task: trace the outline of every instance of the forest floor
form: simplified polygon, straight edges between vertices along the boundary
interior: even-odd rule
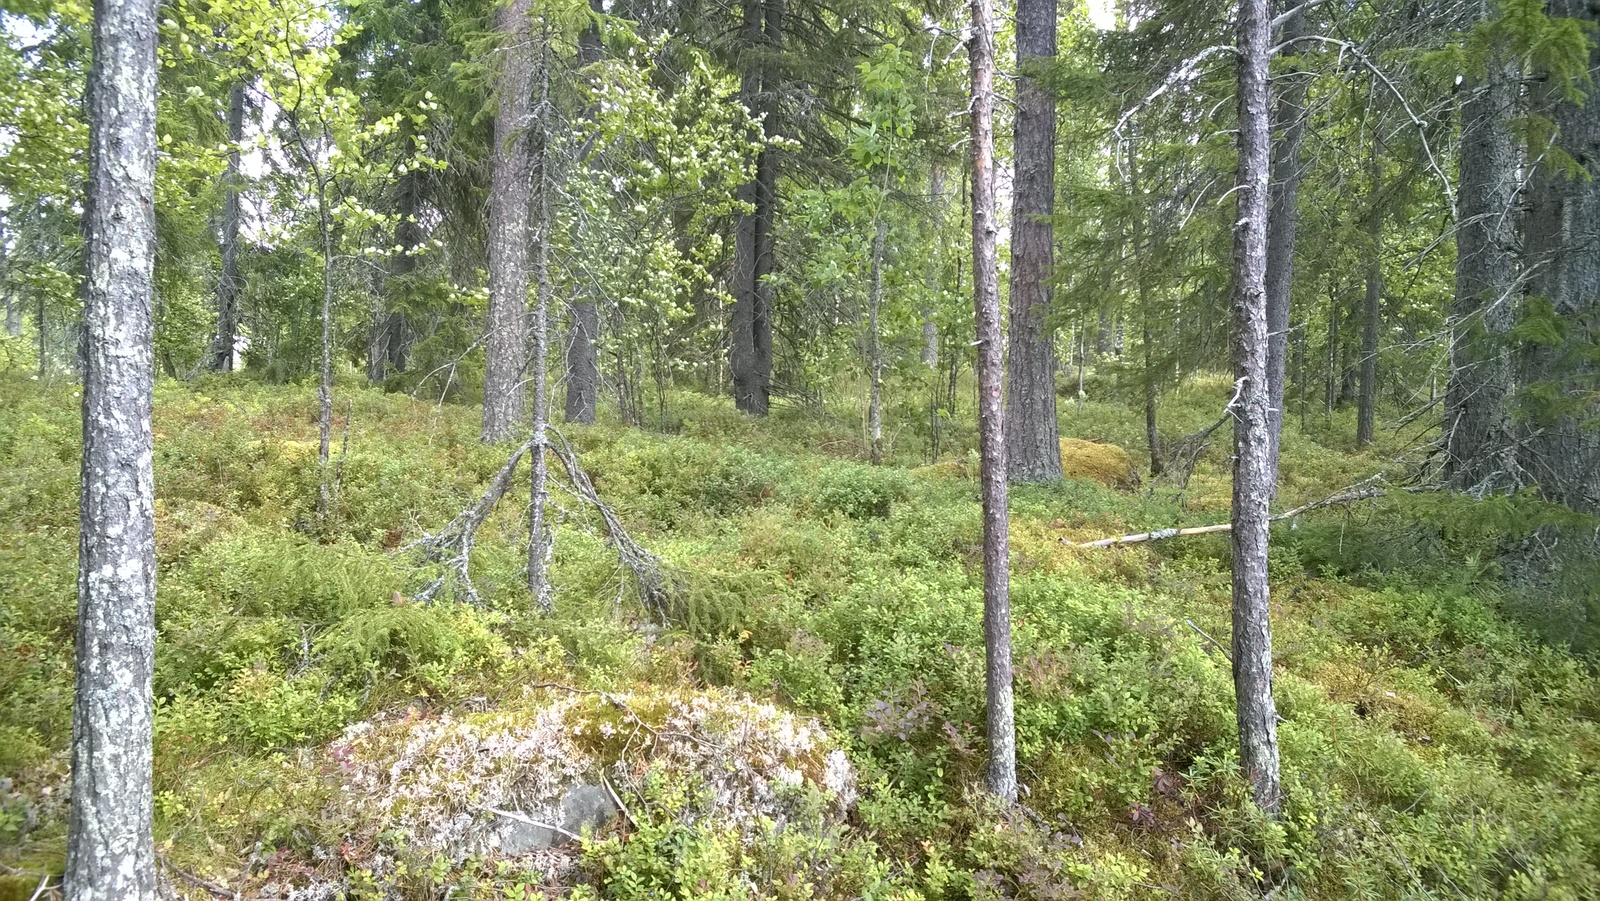
[[[666,423],[564,429],[597,489],[635,541],[665,562],[674,599],[668,623],[650,622],[589,507],[555,492],[554,613],[538,614],[525,584],[527,479],[499,504],[480,534],[470,573],[482,604],[412,600],[438,574],[406,549],[473,503],[508,452],[477,444],[477,409],[340,386],[334,434],[335,504],[320,522],[314,390],[217,379],[158,386],[155,415],[159,576],[155,785],[157,847],[171,890],[195,898],[236,890],[248,897],[915,898],[1600,898],[1600,685],[1593,657],[1569,646],[1586,612],[1506,588],[1496,559],[1516,531],[1518,504],[1400,491],[1275,525],[1272,560],[1277,695],[1287,808],[1280,823],[1256,816],[1239,773],[1231,698],[1228,540],[1220,534],[1090,550],[1069,543],[1228,519],[1228,429],[1218,431],[1188,484],[1118,484],[1114,450],[1090,448],[1093,479],[1012,491],[1012,530],[1018,742],[1026,811],[999,811],[984,801],[980,519],[967,432],[947,427],[944,461],[928,465],[916,404],[891,412],[891,464],[866,466],[859,422],[784,408],[759,423],[699,394],[673,394]],[[80,423],[74,390],[0,373],[0,874],[0,899],[27,898],[63,858],[72,676]],[[1279,510],[1320,499],[1378,474],[1401,483],[1414,426],[1355,453],[1350,415],[1288,425]],[[561,792],[532,759],[601,783],[623,808],[580,842],[519,856],[458,842],[512,801]],[[1062,402],[1062,436],[1121,446],[1142,461],[1142,416],[1113,402]],[[1215,421],[1229,393],[1219,376],[1165,398],[1163,431],[1175,438]]]

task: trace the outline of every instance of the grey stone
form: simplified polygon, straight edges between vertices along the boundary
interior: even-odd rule
[[[596,829],[610,821],[619,811],[609,792],[603,786],[579,785],[568,790],[560,800],[559,815],[553,823],[534,814],[499,815],[496,822],[500,852],[507,856],[516,856],[556,846],[571,839],[565,833],[581,835],[585,828]],[[549,825],[559,826],[560,832]]]

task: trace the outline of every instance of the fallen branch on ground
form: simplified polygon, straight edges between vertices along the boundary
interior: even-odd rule
[[[657,625],[666,627],[676,615],[679,591],[677,581],[659,558],[636,542],[629,534],[615,513],[601,498],[577,460],[576,452],[560,432],[552,428],[549,433],[555,438],[546,445],[560,462],[567,474],[570,487],[562,486],[576,498],[593,507],[601,518],[606,534],[606,540],[616,552],[620,563],[631,572],[641,603]]]
[[[469,575],[469,563],[477,532],[499,501],[510,490],[519,461],[533,447],[531,441],[519,446],[491,481],[489,486],[477,502],[457,516],[436,535],[426,536],[401,549],[401,552],[418,550],[423,563],[445,563],[458,579],[469,602],[477,604],[479,599]],[[448,574],[440,576],[415,597],[423,603],[431,601],[446,583]]]
[[[1062,540],[1068,547],[1097,548],[1140,543],[1186,536],[1232,531],[1232,523],[1222,523],[1205,526],[1163,529],[1080,543]],[[1359,485],[1270,517],[1269,522],[1275,522],[1290,519],[1314,510],[1385,496],[1387,491],[1369,486],[1377,477]]]

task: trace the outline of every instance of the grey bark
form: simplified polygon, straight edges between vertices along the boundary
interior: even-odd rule
[[[1559,99],[1554,84],[1546,86],[1546,104],[1557,131],[1556,142],[1584,172],[1567,174],[1546,163],[1536,171],[1531,188],[1526,244],[1530,267],[1529,294],[1547,300],[1558,323],[1559,338],[1552,341],[1527,341],[1520,351],[1520,382],[1526,389],[1538,385],[1537,402],[1531,405],[1519,462],[1546,498],[1583,513],[1600,514],[1600,432],[1593,423],[1600,410],[1594,388],[1600,380],[1600,362],[1593,351],[1600,342],[1600,100],[1593,91],[1582,105]],[[1600,9],[1586,0],[1551,0],[1549,14],[1576,18],[1591,28],[1600,23]],[[1591,46],[1588,68],[1592,73],[1600,64],[1600,46]]]
[[[734,299],[730,340],[730,366],[737,409],[755,415],[766,416],[770,402],[772,358],[772,289],[766,277],[774,270],[773,230],[776,204],[776,154],[769,148],[763,148],[758,155],[756,178],[739,189],[738,197],[752,209],[740,213],[736,221],[733,290]],[[782,0],[744,0],[741,42],[745,57],[741,79],[741,100],[750,110],[766,114],[761,128],[767,140],[778,136],[776,95],[779,85],[770,57],[782,43]]]
[[[1018,0],[1015,8],[1017,57],[1016,113],[1014,127],[1014,187],[1012,224],[1006,409],[1007,477],[1012,483],[1054,483],[1062,479],[1055,384],[1056,357],[1051,320],[1054,239],[1051,218],[1054,212],[1056,105],[1053,93],[1034,76],[1039,63],[1053,59],[1057,51],[1057,0]]]
[[[880,338],[880,316],[882,297],[882,270],[884,249],[887,233],[887,222],[880,217],[876,224],[870,267],[868,340],[868,357],[870,384],[870,393],[868,414],[871,445],[871,461],[873,465],[881,465],[883,460],[882,388],[883,374],[883,357]]]
[[[1269,215],[1266,284],[1267,300],[1269,410],[1271,419],[1270,449],[1273,496],[1276,492],[1279,451],[1284,414],[1287,367],[1287,342],[1291,317],[1295,243],[1298,223],[1297,204],[1302,171],[1301,154],[1306,128],[1305,110],[1306,82],[1297,65],[1291,64],[1281,77],[1274,101],[1272,129],[1277,138],[1272,147],[1271,172],[1271,205]],[[1286,45],[1304,35],[1307,19],[1297,0],[1281,0],[1280,6],[1292,7],[1280,33],[1280,41]]]
[[[72,901],[153,901],[156,895],[152,830],[152,758],[155,571],[151,405],[153,392],[152,313],[155,238],[154,177],[156,154],[157,4],[152,0],[95,0],[93,24],[93,61],[86,90],[90,129],[85,231],[83,431],[75,693],[73,710],[72,781],[64,888]]]
[[[986,661],[986,713],[989,744],[988,790],[1006,803],[1016,801],[1018,790],[1017,781],[1009,593],[1009,551],[1006,452],[1002,390],[1003,372],[996,243],[998,228],[995,211],[993,111],[994,103],[994,25],[991,0],[971,0],[972,35],[968,43],[971,79],[972,229],[977,356],[980,475],[984,527],[984,626]]]
[[[1269,208],[1269,174],[1268,67],[1270,52],[1270,28],[1267,0],[1241,0],[1238,27],[1238,91],[1239,157],[1236,195],[1238,206],[1234,230],[1232,324],[1233,353],[1240,394],[1235,404],[1232,530],[1233,671],[1242,766],[1251,784],[1255,803],[1272,817],[1280,812],[1282,799],[1273,695],[1268,570],[1271,423],[1267,385],[1267,340],[1265,278]]]
[[[549,578],[549,567],[554,539],[546,520],[548,493],[547,437],[549,409],[548,398],[548,317],[553,291],[549,266],[550,247],[553,222],[550,196],[555,187],[551,172],[553,157],[549,144],[550,78],[548,49],[542,55],[540,70],[541,93],[539,107],[537,239],[535,247],[534,271],[536,286],[536,302],[533,317],[531,358],[532,362],[532,469],[529,529],[528,583],[538,608],[548,613],[553,607],[553,593]],[[542,45],[549,48],[547,30]]]
[[[239,316],[238,304],[242,286],[239,270],[238,249],[241,214],[242,179],[240,146],[244,138],[245,86],[241,81],[231,86],[227,116],[229,149],[224,180],[224,192],[220,239],[221,267],[216,294],[216,327],[207,367],[216,372],[232,371]]]
[[[532,95],[534,71],[534,50],[531,29],[531,0],[514,0],[497,13],[496,28],[501,40],[497,109],[493,127],[493,155],[488,209],[489,302],[487,323],[482,442],[493,443],[511,439],[524,416],[524,375],[527,367],[529,218],[532,195]]]
[[[1134,276],[1141,319],[1143,354],[1143,384],[1145,427],[1152,476],[1160,476],[1164,471],[1162,450],[1158,431],[1158,385],[1151,318],[1150,278],[1145,266],[1135,264]],[[1130,141],[1127,158],[1130,191],[1138,205],[1131,223],[1131,244],[1136,259],[1153,259],[1153,248],[1146,246],[1149,212],[1140,184],[1140,168],[1134,144]]]
[[[569,423],[592,424],[596,417],[599,379],[596,343],[599,326],[599,317],[596,299],[587,286],[580,286],[571,304],[566,338],[564,418]],[[580,35],[578,46],[578,60],[580,67],[587,67],[597,62],[602,56],[603,48],[598,28],[591,24]],[[591,11],[603,12],[601,0],[590,0]],[[585,236],[579,235],[579,246],[589,246]],[[595,109],[586,110],[586,116],[592,123]]]
[[[1381,263],[1383,210],[1375,207],[1370,213],[1365,254],[1365,290],[1362,311],[1362,337],[1358,399],[1357,448],[1364,448],[1373,441],[1377,392],[1379,341],[1381,321],[1382,279]],[[1378,197],[1379,149],[1375,144],[1373,151],[1373,195]]]
[[[1445,481],[1459,489],[1475,492],[1514,490],[1522,486],[1515,460],[1515,431],[1508,400],[1514,387],[1511,355],[1506,339],[1519,311],[1516,204],[1518,189],[1516,175],[1522,164],[1518,143],[1507,127],[1519,110],[1516,70],[1499,51],[1487,61],[1485,73],[1467,79],[1462,85],[1460,171],[1456,216],[1457,257],[1454,294],[1450,309],[1450,370],[1445,402]],[[1488,0],[1476,0],[1478,18],[1488,16]]]
[[[319,496],[317,512],[319,524],[325,521],[331,507],[331,490],[329,472],[332,418],[332,305],[334,293],[334,269],[336,264],[327,177],[314,164],[313,173],[317,183],[319,214],[319,227],[323,256],[323,288],[320,313],[321,324],[319,382],[318,398],[319,402]]]

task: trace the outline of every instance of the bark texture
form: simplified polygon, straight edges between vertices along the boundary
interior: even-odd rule
[[[1054,211],[1056,107],[1054,96],[1032,73],[1040,62],[1053,59],[1057,51],[1057,0],[1018,0],[1015,11],[1018,73],[1014,130],[1014,161],[1015,175],[1012,224],[1006,409],[1007,431],[1007,478],[1014,483],[1048,483],[1062,480],[1055,384],[1056,356],[1050,319],[1054,240],[1051,219]]]
[[[1240,393],[1235,403],[1235,449],[1232,521],[1233,669],[1242,766],[1252,786],[1255,803],[1270,815],[1277,816],[1282,803],[1276,730],[1277,717],[1272,694],[1272,651],[1269,612],[1268,564],[1271,424],[1267,383],[1267,340],[1265,278],[1269,208],[1269,176],[1268,65],[1270,54],[1270,22],[1266,0],[1241,0],[1238,28],[1238,94],[1239,156],[1237,182],[1238,210],[1234,229],[1232,323],[1233,354]]]
[[[87,97],[90,137],[85,230],[83,442],[75,693],[73,713],[72,790],[64,883],[66,896],[77,901],[153,901],[156,894],[152,832],[152,751],[155,572],[151,406],[153,388],[152,309],[155,227],[154,203],[157,10],[155,0],[95,0],[92,60]]]
[[[740,212],[735,225],[735,248],[732,292],[734,296],[730,341],[730,366],[737,409],[764,417],[770,406],[772,359],[772,289],[766,278],[773,270],[777,159],[770,146],[759,151],[755,179],[740,188],[737,196],[752,208],[750,212]],[[748,109],[764,116],[762,127],[765,138],[777,137],[777,77],[770,60],[782,41],[783,0],[744,0],[741,39],[744,55],[740,98]]]
[[[242,285],[239,269],[238,248],[241,219],[242,174],[240,145],[244,138],[245,85],[237,82],[230,89],[227,122],[229,149],[224,180],[223,206],[220,233],[221,268],[216,293],[216,328],[207,363],[210,370],[218,372],[232,371],[239,318],[239,301]]]
[[[987,784],[992,795],[1012,803],[1018,794],[1009,603],[1009,548],[1004,415],[1002,396],[1003,368],[999,304],[994,183],[994,25],[991,0],[971,0],[972,34],[969,43],[971,90],[970,124],[972,152],[972,228],[977,356],[980,475],[984,528],[984,627],[986,658],[987,727],[990,750]]]
[[[487,327],[482,442],[495,443],[512,438],[524,417],[524,377],[527,366],[529,218],[532,195],[532,98],[535,56],[531,31],[531,0],[513,0],[497,13],[496,27],[501,40],[498,105],[493,127],[493,155],[488,210],[489,302]]]
[[[1543,339],[1526,341],[1521,349],[1522,390],[1527,396],[1527,435],[1522,444],[1521,464],[1546,498],[1587,514],[1600,514],[1600,430],[1593,426],[1600,404],[1595,395],[1600,378],[1600,204],[1600,102],[1592,94],[1584,105],[1549,98],[1558,144],[1583,171],[1574,175],[1547,164],[1537,170],[1532,184],[1526,243],[1531,268],[1528,294],[1548,302],[1553,320]],[[1549,13],[1579,19],[1591,27],[1600,24],[1600,7],[1588,0],[1551,0]],[[1600,47],[1590,48],[1589,71],[1600,65]]]
[[[553,535],[547,522],[548,482],[547,450],[549,417],[548,388],[548,316],[553,293],[549,264],[553,220],[550,195],[555,183],[550,171],[553,162],[548,140],[550,100],[550,59],[546,50],[540,62],[540,134],[538,141],[537,239],[535,246],[534,273],[536,285],[536,303],[533,315],[531,359],[532,363],[532,470],[529,521],[528,583],[538,608],[548,613],[553,607],[553,592],[549,577],[549,565],[553,548]],[[548,35],[546,31],[542,45],[548,48]]]
[[[1515,432],[1508,400],[1514,387],[1511,353],[1505,339],[1519,312],[1516,205],[1521,154],[1508,126],[1518,111],[1517,73],[1498,52],[1489,59],[1484,75],[1468,79],[1462,86],[1460,171],[1456,216],[1457,257],[1454,294],[1450,309],[1451,340],[1450,371],[1445,403],[1445,480],[1456,488],[1480,494],[1522,487],[1515,459]],[[1476,0],[1479,18],[1488,16],[1488,0]]]
[[[599,326],[598,308],[595,297],[587,285],[578,287],[569,311],[565,355],[565,391],[564,418],[568,423],[592,424],[596,417],[599,377],[596,343]],[[580,67],[587,67],[599,61],[604,50],[598,28],[592,24],[579,35],[578,60]],[[586,236],[582,232],[582,217],[580,217],[577,246],[590,246]],[[601,0],[590,0],[591,12],[603,12]],[[596,111],[592,108],[585,111],[585,117],[592,123]],[[592,167],[598,167],[598,159],[590,161]]]
[[[1367,245],[1365,249],[1365,290],[1362,311],[1362,338],[1358,395],[1357,448],[1364,448],[1371,443],[1374,437],[1382,312],[1382,272],[1381,267],[1383,210],[1375,208],[1371,211]],[[1373,170],[1377,172],[1376,149]],[[1373,193],[1377,194],[1377,182],[1375,177]]]
[[[1280,88],[1275,92],[1272,127],[1276,138],[1272,148],[1271,171],[1271,203],[1269,215],[1266,284],[1267,301],[1269,410],[1271,419],[1270,450],[1273,492],[1275,496],[1287,380],[1287,342],[1290,329],[1295,245],[1298,222],[1297,202],[1302,173],[1301,154],[1306,128],[1305,110],[1306,82],[1292,61],[1278,81]],[[1292,42],[1305,35],[1306,17],[1299,0],[1280,0],[1280,7],[1289,7],[1279,39],[1293,53]]]

